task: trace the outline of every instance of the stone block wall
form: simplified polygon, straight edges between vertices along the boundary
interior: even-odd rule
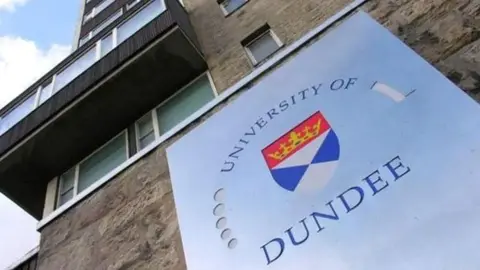
[[[108,183],[101,189],[43,228],[39,256],[39,270],[62,269],[101,269],[112,270],[143,269],[186,270],[165,152],[166,146],[183,135],[179,134],[140,160]],[[396,35],[473,97],[480,101],[480,0],[370,0],[362,8],[387,27]],[[185,4],[190,13],[218,90],[224,90],[253,70],[240,43],[242,39],[267,21],[284,43],[289,44],[345,6],[348,1],[282,0],[254,0],[226,19],[215,0],[184,0]],[[189,131],[235,97],[234,96],[188,127],[182,134]]]
[[[452,81],[477,100],[480,100],[480,1],[476,0],[377,0],[367,2],[364,9],[385,26]]]
[[[249,73],[254,69],[241,43],[248,35],[267,23],[285,45],[290,44],[352,2],[352,0],[258,0],[251,0],[238,10],[226,17],[220,8],[216,0],[185,0],[184,2],[204,53],[217,90],[221,92]]]

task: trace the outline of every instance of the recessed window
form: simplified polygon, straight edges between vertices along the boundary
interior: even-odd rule
[[[133,0],[129,3],[127,3],[126,8],[126,10],[130,10],[132,8],[140,2],[140,0]]]
[[[56,75],[55,83],[54,88],[54,93],[61,89],[79,75],[89,68],[90,66],[94,64],[97,59],[96,54],[96,48],[92,47],[64,69]]]
[[[225,15],[227,15],[235,11],[249,1],[247,0],[219,0],[219,4],[221,8]]]
[[[4,133],[16,124],[31,112],[35,107],[36,94],[30,94],[29,96],[14,108],[0,117],[0,135]]]
[[[83,36],[79,41],[79,47],[83,46],[88,41],[112,23],[117,19],[122,16],[123,13],[123,9],[119,9],[119,10],[109,17],[102,22],[94,29],[88,33]]]
[[[279,38],[275,34],[270,28],[266,25],[255,32],[244,40],[242,44],[246,50],[249,57],[254,65],[256,65],[260,63],[266,59],[278,50],[283,45]]]
[[[93,18],[102,11],[115,1],[116,0],[105,0],[101,2],[90,11],[89,13],[84,16],[83,24],[84,24]]]
[[[156,17],[165,9],[163,2],[159,0],[155,0],[143,7],[139,11],[118,27],[117,36],[118,45],[119,44],[135,33]]]
[[[157,110],[157,115],[159,130],[160,134],[164,134],[198,110],[215,97],[214,91],[207,75],[204,75],[193,82],[182,90],[176,95],[160,106]]]
[[[127,160],[127,142],[125,133],[122,134],[108,143],[92,155],[80,163],[78,177],[78,192],[80,192],[87,188],[111,171]]]
[[[127,142],[126,132],[122,132],[122,133],[107,143],[84,160],[59,177],[59,186],[57,207],[59,207],[87,188],[124,162],[128,159]]]
[[[92,31],[92,37],[99,33],[123,14],[123,10],[121,9],[118,10],[118,11],[108,18],[101,23],[93,30]]]
[[[48,83],[44,85],[40,88],[38,105],[42,104],[43,103],[52,95],[53,89],[53,79],[48,82]]]
[[[74,186],[76,175],[76,166],[65,173],[61,176],[60,177],[59,193],[58,200],[58,206],[60,206],[64,204],[70,200],[74,195]]]
[[[153,115],[150,111],[149,113],[136,122],[136,127],[137,145],[137,149],[141,150],[147,146],[155,140],[155,131],[153,119]]]
[[[110,34],[108,35],[100,41],[100,57],[103,57],[115,47],[113,36],[113,34]]]
[[[88,188],[125,162],[134,154],[150,145],[162,135],[196,112],[216,96],[214,88],[208,73],[205,73],[181,89],[172,97],[155,108],[135,122],[135,132],[130,132],[124,131],[59,177],[59,184],[57,194],[57,208],[65,204],[80,193]],[[129,148],[129,146],[136,144],[136,147]]]

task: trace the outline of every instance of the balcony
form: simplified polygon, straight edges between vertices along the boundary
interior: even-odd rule
[[[119,19],[97,33],[100,38],[90,40],[28,89],[10,104],[0,111],[0,191],[6,195],[37,219],[41,219],[47,183],[52,179],[65,171],[88,154],[111,138],[207,69],[187,13],[176,0],[140,1]]]

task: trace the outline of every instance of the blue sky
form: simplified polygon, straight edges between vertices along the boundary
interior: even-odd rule
[[[0,11],[0,36],[19,36],[25,39],[34,41],[40,49],[47,50],[53,44],[69,44],[73,41],[75,23],[78,17],[80,4],[79,0],[29,0],[22,6],[17,6],[14,12]]]
[[[28,87],[32,83],[70,53],[76,22],[79,16],[80,0],[0,0],[0,107],[4,106],[12,99]],[[4,269],[15,262],[30,250],[36,247],[39,241],[39,235],[36,231],[37,221],[0,193],[0,270]]]

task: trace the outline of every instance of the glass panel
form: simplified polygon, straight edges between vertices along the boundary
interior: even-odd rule
[[[227,13],[227,14],[232,12],[239,8],[241,6],[248,1],[246,0],[225,0],[225,1],[221,3]]]
[[[59,191],[61,195],[62,194],[71,189],[73,189],[74,185],[75,177],[75,172],[76,166],[74,167],[60,176],[60,187]]]
[[[184,89],[177,95],[158,108],[157,110],[160,133],[161,134],[166,132],[202,107],[204,105],[214,98],[213,90],[207,76],[205,75]]]
[[[51,96],[53,88],[52,82],[49,83],[49,84],[43,87],[40,91],[40,95],[39,104],[42,104],[44,102]]]
[[[91,66],[96,60],[96,51],[94,46],[84,54],[56,76],[55,84],[54,88],[54,92],[56,92],[62,88]]]
[[[81,163],[79,169],[78,192],[82,191],[101,178],[127,160],[127,150],[125,134],[122,134],[110,142],[94,154]]]
[[[83,24],[84,24],[94,17],[94,10],[92,10],[92,11],[84,16]]]
[[[71,199],[72,199],[74,194],[73,193],[73,189],[72,189],[67,192],[61,195],[60,195],[59,199],[58,206],[59,207],[63,205]]]
[[[79,40],[79,47],[83,45],[90,39],[89,34],[87,34]]]
[[[151,132],[147,134],[139,139],[139,145],[140,149],[139,150],[143,149],[155,140],[155,136],[154,131],[151,131]]]
[[[108,36],[103,39],[102,38],[101,45],[101,58],[113,49],[113,36],[114,35],[110,34]]]
[[[58,206],[60,206],[64,204],[72,198],[73,198],[74,194],[75,171],[76,167],[76,166],[71,169],[60,176],[59,183],[60,187],[59,188],[59,197]]]
[[[5,115],[0,119],[0,135],[4,133],[9,129],[16,124],[26,116],[34,109],[35,101],[35,94],[34,94],[30,96],[16,107]]]
[[[159,0],[155,0],[142,9],[118,28],[117,33],[117,40],[118,40],[117,44],[119,44],[135,33],[145,25],[165,10],[163,5],[163,1]]]
[[[262,36],[249,45],[248,44],[248,48],[252,54],[257,63],[260,62],[265,59],[273,53],[279,48],[279,46],[275,41],[271,35],[270,32],[268,32]]]
[[[135,0],[131,1],[131,2],[127,4],[126,9],[128,10],[130,9],[140,2],[140,0]]]
[[[93,30],[92,31],[92,37],[99,33],[101,31],[113,22],[123,14],[123,10],[121,9],[114,14],[110,17],[101,23],[98,27]]]
[[[152,132],[154,130],[152,118],[151,114],[150,113],[139,120],[138,119],[137,125],[138,131],[138,135],[140,138],[145,136]]]
[[[140,150],[155,140],[155,135],[153,123],[152,119],[152,115],[150,113],[145,116],[136,122],[137,127],[139,146]]]
[[[96,10],[96,14],[98,14],[112,3],[116,0],[106,0],[102,2],[95,8]]]

